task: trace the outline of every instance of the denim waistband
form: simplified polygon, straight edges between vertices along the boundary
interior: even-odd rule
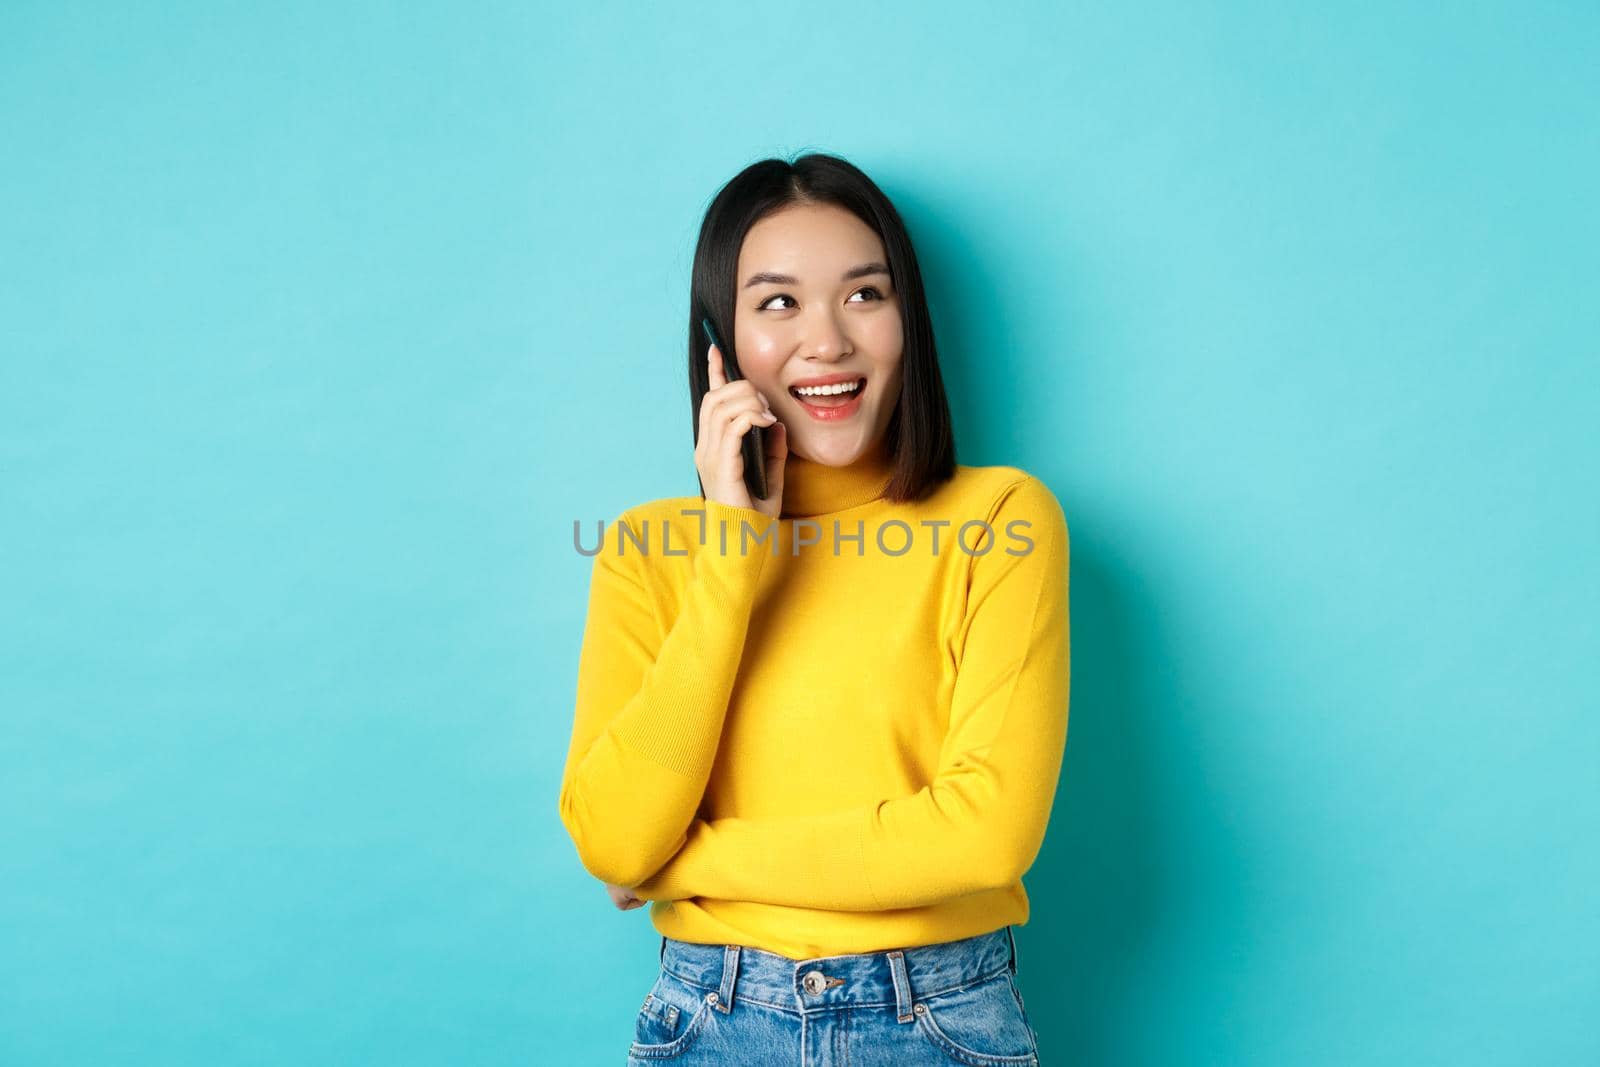
[[[798,960],[747,946],[690,943],[662,936],[661,958],[662,969],[679,979],[708,991],[712,1005],[727,1014],[739,997],[802,1013],[833,1010],[842,1006],[895,1006],[900,1021],[911,1021],[915,1000],[973,984],[1002,973],[1016,971],[1016,947],[1011,925],[988,933],[942,943],[891,950]]]

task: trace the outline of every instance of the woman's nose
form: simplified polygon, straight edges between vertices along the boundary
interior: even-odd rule
[[[835,361],[850,351],[850,343],[847,335],[831,314],[824,312],[809,326],[805,347],[809,355],[829,361]]]

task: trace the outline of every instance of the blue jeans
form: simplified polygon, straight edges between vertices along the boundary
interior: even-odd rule
[[[927,946],[799,960],[740,945],[705,945],[662,937],[661,971],[638,1013],[628,1067],[726,1065],[761,1067],[950,1067],[1038,1067],[1037,1041],[1015,982],[1016,950],[1011,926],[985,934]]]

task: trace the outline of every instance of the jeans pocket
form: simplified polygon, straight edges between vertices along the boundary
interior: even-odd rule
[[[634,1041],[640,1044],[660,1044],[670,1041],[679,1034],[678,1024],[683,1012],[676,1006],[658,998],[653,990],[647,996],[637,1016],[635,1024]]]
[[[662,1060],[681,1055],[691,1047],[707,1023],[711,1007],[709,1000],[695,987],[663,972],[647,995],[636,1017],[633,1040],[629,1050],[630,1059]]]
[[[914,1009],[920,1031],[950,1061],[972,1067],[1034,1067],[1037,1063],[1037,1046],[1009,974],[1000,974],[974,985],[919,998]]]

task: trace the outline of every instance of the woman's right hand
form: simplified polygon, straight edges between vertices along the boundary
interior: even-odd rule
[[[752,508],[776,519],[781,510],[784,466],[788,455],[785,427],[770,410],[766,398],[746,379],[730,382],[726,376],[719,347],[712,345],[707,350],[709,386],[700,406],[698,439],[695,448],[695,461],[707,499],[735,507]],[[743,437],[756,424],[767,428],[766,481],[769,495],[763,500],[753,501],[744,480]]]

